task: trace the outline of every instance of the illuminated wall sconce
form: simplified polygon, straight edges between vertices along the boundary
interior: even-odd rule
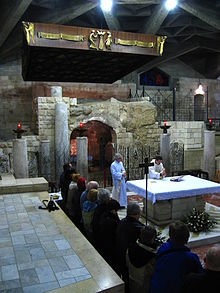
[[[195,91],[195,95],[204,95],[205,94],[205,90],[204,92],[203,87],[201,83],[199,83],[198,87]]]

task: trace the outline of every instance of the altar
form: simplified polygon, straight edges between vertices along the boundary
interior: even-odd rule
[[[180,181],[171,181],[175,177],[166,177],[162,180],[148,179],[148,186],[147,207],[148,219],[154,223],[158,225],[164,225],[176,220],[180,220],[189,214],[193,207],[194,207],[200,210],[204,210],[205,203],[203,200],[203,195],[209,194],[220,193],[220,184],[189,175],[186,175],[181,177]],[[128,190],[134,192],[142,197],[146,198],[146,183],[145,179],[141,180],[127,181],[126,185]]]

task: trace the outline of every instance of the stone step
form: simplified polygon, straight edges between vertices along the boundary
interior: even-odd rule
[[[13,175],[9,174],[5,175],[6,174],[2,175],[2,180],[0,180],[0,195],[5,194],[20,193],[31,192],[35,192],[48,191],[48,183],[46,179],[42,177],[31,178],[27,178],[15,179]]]

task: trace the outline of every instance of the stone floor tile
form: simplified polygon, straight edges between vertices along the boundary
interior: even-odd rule
[[[44,267],[45,266],[49,266],[49,263],[48,259],[41,259],[33,261],[34,267],[37,268]]]
[[[18,270],[18,271],[30,269],[34,269],[35,267],[33,262],[31,261],[32,262],[17,264]]]
[[[68,279],[60,280],[58,281],[60,286],[61,287],[62,287],[72,284],[76,282],[76,279],[74,278],[70,278]]]
[[[44,283],[36,285],[29,286],[27,287],[23,287],[23,293],[44,293],[54,289],[60,288],[59,284],[57,283],[59,282],[53,281],[55,282]]]
[[[3,281],[14,280],[19,278],[17,267],[15,264],[11,264],[13,265],[6,265],[1,267],[2,273],[2,279]]]
[[[9,292],[11,291],[9,290],[14,290],[11,292],[17,292],[17,291],[19,292],[20,287],[21,289],[21,284],[19,279],[14,279],[16,280],[12,280],[0,282],[0,290],[3,290],[8,293]]]
[[[21,224],[19,223],[10,223],[9,226],[9,231],[12,232],[21,231]]]
[[[0,230],[3,229],[8,229],[9,228],[8,224],[0,224]]]
[[[15,257],[13,254],[12,256],[2,257],[0,257],[0,262],[1,266],[5,266],[15,264],[16,262]]]
[[[12,241],[13,245],[22,244],[26,244],[25,240],[24,235],[16,235],[12,236]]]
[[[75,277],[76,282],[79,282],[84,280],[92,278],[91,277],[91,276],[89,273],[88,275],[78,276],[80,277]]]
[[[25,250],[21,250],[15,251],[15,255],[17,264],[30,263],[31,261],[31,257],[28,249],[23,249]]]
[[[6,257],[14,255],[13,247],[2,247],[4,248],[0,248],[0,257]]]
[[[84,266],[83,264],[77,255],[68,255],[70,256],[65,256],[63,257],[67,264],[69,268],[69,269],[73,269],[80,268]]]
[[[64,257],[55,257],[47,260],[49,261],[49,262],[54,272],[56,273],[64,271],[69,270],[69,269],[66,263],[63,258]]]
[[[55,240],[55,243],[58,249],[59,250],[63,250],[70,249],[71,247],[69,243],[66,239],[62,239],[64,240]]]
[[[0,290],[0,293],[23,293],[23,291],[22,287],[18,287],[20,288],[6,289],[8,290],[1,292]]]
[[[89,273],[87,269],[85,268],[81,268],[79,269],[74,269],[70,270],[57,273],[55,273],[56,276],[58,280],[66,279],[71,278],[81,277],[84,276],[89,275]]]
[[[27,270],[23,270],[19,271],[21,283],[23,287],[29,286],[32,285],[39,284],[40,282],[36,272],[35,269],[25,269]]]
[[[41,244],[42,246],[45,251],[57,251],[57,247],[54,242],[55,241],[47,241],[45,242],[41,242]]]
[[[28,230],[33,230],[34,228],[32,224],[31,223],[31,222],[27,223],[21,223],[22,230],[25,230],[23,231]]]
[[[54,274],[50,266],[49,265],[47,266],[39,267],[35,268],[37,275],[40,281],[40,283],[44,283],[49,282],[56,281],[55,275]]]
[[[30,233],[25,235],[24,235],[26,243],[28,244],[35,243],[39,243],[39,240],[36,234],[37,233]]]
[[[30,253],[32,260],[32,261],[40,259],[44,259],[45,257],[44,251],[43,248],[32,248],[31,250],[30,248]]]
[[[7,217],[6,215],[2,215],[0,218],[0,225],[7,225],[8,224]]]

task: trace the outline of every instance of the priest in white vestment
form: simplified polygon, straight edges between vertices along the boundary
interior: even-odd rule
[[[127,201],[126,186],[125,182],[126,172],[122,162],[122,155],[118,153],[116,153],[114,162],[112,163],[110,168],[112,176],[113,183],[112,198],[118,201],[119,202],[121,207],[126,207],[127,205]]]
[[[162,162],[162,157],[160,156],[155,156],[157,157],[150,162],[154,164],[154,165],[149,167],[149,179],[161,179],[166,176],[166,172]]]

